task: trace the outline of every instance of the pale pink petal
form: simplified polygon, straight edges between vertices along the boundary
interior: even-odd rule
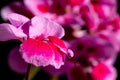
[[[10,68],[14,71],[18,73],[24,74],[26,72],[27,68],[27,63],[23,60],[21,55],[19,51],[19,47],[17,47],[13,48],[10,52],[10,53],[8,57],[8,64]]]
[[[49,25],[47,27],[47,31],[46,35],[49,36],[50,35],[51,36],[55,36],[59,38],[62,38],[65,34],[63,33],[65,33],[63,28],[62,27],[62,26],[55,22],[51,20],[50,19],[47,25]]]
[[[5,41],[13,39],[17,39],[26,38],[26,35],[20,30],[16,28],[12,25],[11,24],[3,23],[4,24],[0,24],[0,34],[1,38],[0,36],[0,41]]]
[[[48,18],[45,18],[41,16],[35,16],[37,17],[33,17],[31,20],[31,24],[29,32],[30,38],[34,38],[40,36],[42,34],[46,35],[44,36],[46,37],[51,36],[55,36],[60,38],[64,36],[64,29],[61,27],[63,26],[61,26],[55,22],[52,21],[47,19]]]
[[[20,50],[22,52],[22,56],[24,60],[28,63],[30,63],[36,66],[46,66],[52,64],[53,58],[54,56],[52,55],[54,55],[52,50],[48,43],[39,41],[33,39],[29,39],[27,40],[21,45]]]
[[[14,25],[16,27],[20,27],[21,26],[28,21],[30,20],[26,17],[22,15],[16,13],[12,13],[8,15],[8,18],[12,25]]]

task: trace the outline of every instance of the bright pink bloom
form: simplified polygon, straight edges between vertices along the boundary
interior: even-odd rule
[[[113,66],[104,64],[105,63],[98,63],[95,67],[94,66],[91,74],[93,79],[94,80],[116,80],[116,71]]]
[[[6,23],[0,24],[0,35],[3,37],[0,37],[1,42],[2,41],[5,41],[13,39],[18,39],[22,41],[23,42],[20,47],[20,49],[23,59],[28,63],[30,63],[36,66],[44,66],[51,65],[55,67],[56,68],[60,68],[60,66],[64,64],[65,56],[66,55],[68,55],[68,52],[71,52],[65,45],[63,41],[59,39],[62,38],[64,35],[64,29],[58,24],[41,16],[36,16],[34,17],[30,20],[24,16],[17,14],[13,13],[8,16],[9,21],[10,19],[11,24]]]

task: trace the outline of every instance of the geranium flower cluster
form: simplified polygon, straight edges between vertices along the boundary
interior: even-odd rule
[[[2,18],[6,21],[10,21],[10,23],[4,23],[0,24],[0,35],[3,37],[0,37],[0,41],[5,41],[13,39],[17,39],[21,41],[22,42],[20,46],[12,50],[9,57],[9,61],[10,67],[14,70],[19,73],[25,73],[24,69],[26,69],[26,65],[22,71],[15,65],[21,65],[16,62],[18,60],[24,61],[20,63],[26,64],[26,62],[35,66],[43,66],[42,69],[46,71],[52,75],[56,75],[58,76],[62,74],[66,74],[68,79],[69,80],[115,80],[117,77],[117,72],[113,65],[114,65],[117,56],[120,50],[120,17],[118,13],[117,12],[117,1],[115,0],[23,0],[23,2],[14,2],[2,8],[1,12]],[[21,54],[23,59],[19,56],[15,62],[12,62],[13,58],[10,58],[18,54],[15,53],[19,53]],[[66,55],[71,57],[70,59],[66,59]],[[74,52],[74,57],[73,55]]]

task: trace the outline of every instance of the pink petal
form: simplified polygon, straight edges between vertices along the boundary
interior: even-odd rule
[[[64,36],[64,29],[62,28],[63,27],[58,24],[50,20],[48,20],[48,19],[41,16],[35,16],[37,17],[33,17],[31,20],[30,33],[29,31],[30,38],[34,38],[40,36],[42,34],[46,35],[45,36],[45,37],[50,36],[55,36],[60,38]]]
[[[48,38],[50,41],[51,42],[58,48],[60,49],[60,51],[66,54],[68,55],[66,56],[73,57],[74,55],[74,54],[72,50],[68,49],[64,42],[58,38],[53,36],[49,36]]]
[[[54,55],[52,50],[48,43],[39,41],[32,39],[28,39],[28,40],[24,42],[21,46],[20,51],[21,49],[23,59],[28,63],[30,63],[36,66],[46,66],[52,64],[53,59],[53,55]]]
[[[12,25],[11,24],[3,23],[4,24],[0,24],[0,34],[1,38],[0,36],[0,41],[5,41],[9,40],[14,39],[26,38],[26,36],[21,30],[17,29]]]
[[[54,59],[52,63],[53,66],[57,69],[59,69],[63,64],[64,66],[65,54],[62,52],[55,46],[50,42],[49,43],[53,51],[54,55]]]
[[[30,20],[26,17],[22,15],[16,13],[12,13],[8,15],[8,18],[12,25],[16,26],[17,27],[23,26],[22,25],[26,22]]]
[[[67,54],[68,49],[63,41],[58,38],[53,36],[50,36],[48,37],[50,41],[51,42],[55,45],[62,51]]]

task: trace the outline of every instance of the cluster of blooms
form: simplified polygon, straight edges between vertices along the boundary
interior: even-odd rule
[[[13,39],[17,39],[21,41],[22,42],[20,46],[12,50],[10,54],[8,59],[10,67],[14,70],[19,73],[24,73],[26,69],[26,62],[34,65],[35,66],[44,66],[42,69],[46,71],[52,75],[57,75],[66,74],[69,80],[115,80],[117,76],[117,74],[116,70],[113,66],[117,56],[120,49],[120,18],[117,12],[117,1],[115,0],[25,0],[22,2],[14,2],[4,7],[1,11],[1,16],[5,21],[9,21],[10,23],[11,24],[5,23],[0,24],[0,41],[5,41]],[[71,57],[73,58],[67,59],[66,59],[66,55]],[[19,69],[23,66],[22,70]],[[21,61],[18,64],[17,61]],[[74,51],[74,55],[73,57],[73,53]],[[65,32],[65,37],[64,35]],[[12,60],[15,59],[17,60]]]

